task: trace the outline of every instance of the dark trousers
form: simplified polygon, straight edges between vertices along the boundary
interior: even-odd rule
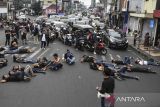
[[[46,41],[41,41],[41,48],[45,48],[46,46]]]
[[[7,37],[5,42],[5,46],[8,45],[10,45],[10,37]]]
[[[49,46],[49,37],[46,37],[47,46]]]

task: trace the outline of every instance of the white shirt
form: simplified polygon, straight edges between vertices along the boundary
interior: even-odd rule
[[[138,62],[140,63],[138,64],[143,65],[148,65],[148,62],[146,61],[142,61],[144,60]]]
[[[45,34],[43,34],[41,42],[42,41],[46,41],[46,39]]]

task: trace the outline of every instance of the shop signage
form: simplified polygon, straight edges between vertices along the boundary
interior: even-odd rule
[[[156,18],[160,18],[160,10],[154,10],[153,16]]]

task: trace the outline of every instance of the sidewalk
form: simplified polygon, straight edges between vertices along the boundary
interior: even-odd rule
[[[145,48],[147,47],[145,47],[141,44],[138,46],[139,45],[135,46],[133,45],[133,41],[134,37],[132,36],[127,36],[128,42],[130,47],[139,53],[147,59],[151,59],[151,58],[155,60],[156,61],[160,61],[160,49],[153,47]],[[137,44],[139,44],[138,42]]]

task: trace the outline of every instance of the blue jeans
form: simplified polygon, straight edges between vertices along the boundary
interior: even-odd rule
[[[75,62],[75,57],[71,58],[68,57],[66,60],[66,62],[70,65],[74,64]]]
[[[14,54],[18,53],[18,49],[14,50],[11,50],[5,51],[5,54]]]
[[[126,64],[131,64],[131,60],[130,57],[126,56],[125,56],[124,60],[124,64],[125,64],[128,65]]]

